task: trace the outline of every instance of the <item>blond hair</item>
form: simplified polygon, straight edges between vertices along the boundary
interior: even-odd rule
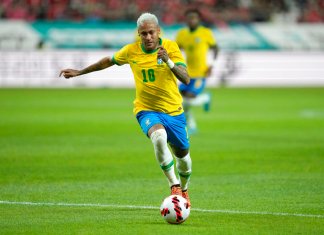
[[[137,22],[137,27],[138,27],[142,26],[144,22],[148,21],[153,22],[157,25],[159,24],[158,21],[157,17],[153,14],[149,13],[142,13],[138,19]]]

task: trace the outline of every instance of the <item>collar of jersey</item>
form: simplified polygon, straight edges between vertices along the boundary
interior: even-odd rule
[[[188,29],[190,33],[195,33],[197,30],[198,32],[198,30],[201,26],[200,24],[199,26],[195,28],[195,29],[191,31],[191,29],[189,27]]]
[[[156,49],[152,51],[147,51],[142,43],[141,42],[141,47],[144,53],[149,54],[151,54],[157,51],[159,49]],[[159,45],[162,45],[162,40],[163,39],[159,38]]]

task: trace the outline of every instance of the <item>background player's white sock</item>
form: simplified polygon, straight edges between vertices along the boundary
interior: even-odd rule
[[[169,182],[170,187],[171,186],[175,184],[179,184],[179,180],[178,180],[174,171],[174,163],[172,155],[168,147],[167,142],[167,134],[165,130],[163,129],[158,129],[152,133],[150,137],[154,147],[155,153],[156,158]]]
[[[208,93],[204,93],[199,95],[194,98],[184,98],[184,102],[188,105],[193,106],[199,106],[206,103],[210,101],[210,95]]]
[[[187,121],[187,123],[189,130],[193,131],[197,129],[197,124],[194,116],[192,112],[193,111],[187,110],[185,113]]]
[[[191,158],[189,152],[185,157],[181,158],[176,157],[177,161],[176,166],[179,173],[180,178],[180,182],[182,190],[184,191],[188,189],[189,182],[192,170],[192,163]]]

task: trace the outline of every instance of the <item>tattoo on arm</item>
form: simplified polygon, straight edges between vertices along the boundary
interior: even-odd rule
[[[171,70],[179,80],[180,81],[185,84],[189,84],[190,80],[190,78],[187,72],[187,69],[183,66],[179,65],[175,65]]]

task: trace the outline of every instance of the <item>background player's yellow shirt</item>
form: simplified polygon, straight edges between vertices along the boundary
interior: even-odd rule
[[[203,26],[199,26],[197,29],[191,32],[188,28],[184,28],[179,31],[176,37],[176,42],[178,43],[179,47],[184,49],[186,56],[186,61],[187,63],[189,76],[193,78],[200,78],[205,77],[208,69],[207,58],[207,54],[210,47],[216,45],[216,41],[213,36],[213,34],[211,30]]]
[[[132,70],[134,77],[136,89],[136,97],[134,103],[134,113],[136,114],[141,111],[146,110],[162,112],[172,115],[172,116],[181,114],[183,112],[181,95],[178,90],[177,79],[168,66],[161,60],[157,60],[157,49],[151,52],[147,52],[140,42],[137,42],[127,45],[113,55],[113,62],[118,65],[129,64]],[[173,41],[166,39],[160,39],[160,43],[167,51],[170,59],[176,64],[181,64],[185,66],[185,61],[177,44]]]

